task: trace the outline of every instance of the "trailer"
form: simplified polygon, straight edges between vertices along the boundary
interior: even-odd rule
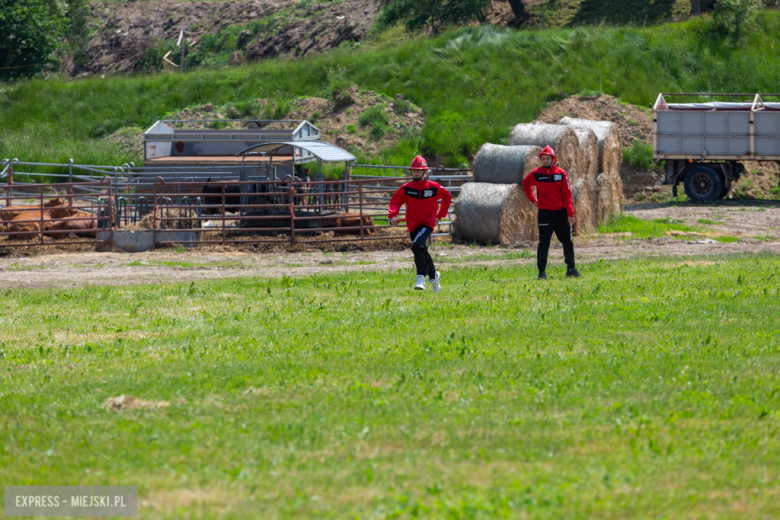
[[[744,171],[744,165],[739,161],[780,161],[780,102],[765,102],[762,98],[776,97],[780,94],[756,94],[660,93],[653,108],[653,157],[656,162],[665,161],[665,176],[662,184],[673,185],[673,195],[677,196],[677,185],[682,184],[689,199],[694,202],[709,202],[727,197],[734,183],[738,181]],[[726,102],[720,101],[681,103],[671,103],[666,100],[670,96],[686,96],[700,99],[721,97],[752,98],[750,102]]]

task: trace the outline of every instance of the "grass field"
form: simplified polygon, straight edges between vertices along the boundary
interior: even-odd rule
[[[737,45],[715,33],[709,16],[685,22],[642,28],[584,28],[540,31],[517,31],[486,26],[448,30],[435,37],[407,36],[397,29],[382,33],[358,48],[346,47],[308,59],[294,60],[278,59],[225,69],[196,69],[184,75],[176,74],[94,77],[72,82],[55,78],[0,85],[0,157],[67,162],[71,157],[84,164],[118,164],[137,158],[124,155],[102,138],[125,126],[149,127],[156,120],[185,107],[203,103],[249,105],[258,97],[280,103],[298,96],[330,96],[334,80],[392,96],[399,93],[424,109],[427,122],[420,136],[402,144],[402,153],[387,152],[387,160],[407,165],[410,153],[419,150],[442,158],[450,167],[464,163],[484,142],[506,143],[512,125],[531,121],[550,101],[581,92],[604,92],[648,108],[659,92],[773,92],[780,79],[780,57],[773,47],[780,34],[780,13],[766,10]]]
[[[550,270],[551,280],[538,283],[532,266],[444,270],[444,293],[411,292],[412,270],[300,278],[228,280],[190,284],[3,291],[0,342],[0,480],[8,484],[138,485],[141,518],[708,518],[775,518],[780,516],[780,280],[777,256],[750,255],[599,262],[581,266],[584,279],[564,280],[561,267]],[[168,407],[110,411],[102,403],[121,394],[170,403]]]

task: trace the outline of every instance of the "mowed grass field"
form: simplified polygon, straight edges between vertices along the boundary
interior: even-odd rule
[[[0,291],[0,480],[7,485],[138,485],[140,518],[443,518],[592,518],[780,518],[780,259],[772,254],[603,261],[581,265],[583,279],[565,280],[559,258],[548,282],[534,280],[534,266],[456,269],[442,264],[444,292],[412,292],[412,270],[269,280],[260,278],[152,286]],[[170,406],[109,411],[103,403],[122,394]]]

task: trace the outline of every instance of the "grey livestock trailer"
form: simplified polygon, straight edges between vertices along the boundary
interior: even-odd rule
[[[708,202],[726,197],[735,181],[739,179],[745,168],[739,161],[747,160],[760,161],[780,161],[780,102],[763,102],[762,97],[776,97],[780,94],[668,94],[660,93],[653,108],[653,158],[657,161],[665,161],[665,178],[663,183],[672,185],[676,197],[678,184],[682,183],[689,199],[695,202]],[[749,102],[713,102],[671,103],[667,101],[666,96],[711,97],[746,97],[753,99]]]

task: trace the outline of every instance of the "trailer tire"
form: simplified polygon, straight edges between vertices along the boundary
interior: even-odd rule
[[[703,166],[699,166],[689,171],[685,178],[684,187],[686,193],[689,199],[693,202],[700,203],[711,202],[719,198],[723,187],[720,177],[715,171],[710,168]]]

